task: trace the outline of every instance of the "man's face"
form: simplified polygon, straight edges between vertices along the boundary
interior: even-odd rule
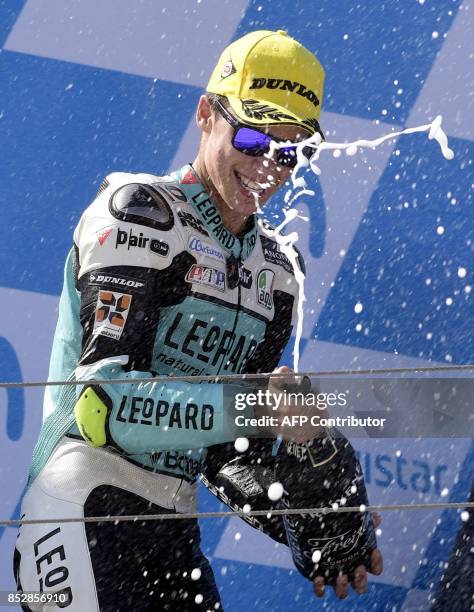
[[[203,132],[200,153],[200,170],[206,187],[213,192],[214,198],[219,198],[221,202],[236,214],[246,217],[255,212],[258,206],[262,207],[268,200],[288,179],[292,169],[278,164],[274,158],[270,159],[265,156],[253,157],[236,150],[232,144],[234,129],[216,110],[212,109],[206,97],[202,96],[197,111],[197,121]],[[309,134],[300,127],[288,125],[271,125],[261,130],[276,138],[296,142],[306,139]]]

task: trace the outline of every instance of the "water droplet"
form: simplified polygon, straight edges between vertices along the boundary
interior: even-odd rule
[[[312,561],[313,563],[317,563],[320,561],[321,557],[321,551],[319,550],[315,550],[312,555]]]
[[[275,482],[270,485],[268,489],[267,494],[270,500],[275,501],[279,500],[282,496],[284,491],[282,484],[279,482]]]
[[[246,452],[249,447],[249,441],[248,439],[244,437],[240,437],[235,440],[234,445],[235,449],[239,452],[241,453]]]

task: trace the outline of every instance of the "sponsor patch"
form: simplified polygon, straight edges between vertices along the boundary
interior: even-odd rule
[[[189,213],[185,211],[179,210],[178,212],[178,216],[183,226],[189,226],[206,236],[209,235],[202,222],[198,219]]]
[[[264,269],[259,272],[257,279],[257,285],[256,289],[257,297],[257,303],[264,306],[266,309],[271,310],[273,307],[273,285],[275,274],[272,270]]]
[[[101,286],[106,285],[122,289],[127,288],[133,289],[136,291],[143,292],[146,287],[145,283],[136,279],[126,276],[109,275],[98,272],[91,272],[89,275],[88,285],[97,285]]]
[[[116,249],[122,246],[127,246],[127,251],[131,248],[137,248],[148,249],[154,253],[164,257],[168,255],[169,251],[169,245],[165,242],[161,240],[151,238],[146,236],[141,232],[138,234],[134,234],[131,228],[128,232],[118,227],[115,247]]]
[[[186,281],[192,283],[197,283],[217,289],[220,291],[225,291],[225,272],[205,266],[200,266],[194,264],[187,273],[186,277]]]
[[[253,280],[252,273],[247,269],[232,255],[226,260],[227,272],[227,278],[228,286],[231,290],[240,285],[247,289],[251,288]]]
[[[241,266],[239,270],[239,281],[241,285],[245,288],[250,289],[252,285],[253,280],[251,271],[242,266]]]
[[[289,273],[293,274],[293,268],[291,263],[289,259],[282,253],[278,249],[277,243],[263,236],[261,236],[262,249],[264,258],[268,262],[273,264],[282,266]]]
[[[234,65],[233,64],[232,60],[228,60],[224,65],[221,72],[221,78],[224,79],[233,74],[236,73],[236,69]]]
[[[129,312],[132,299],[132,295],[104,290],[100,290],[98,296],[95,314],[93,333],[95,335],[102,335],[117,340],[121,337]]]
[[[211,258],[224,262],[225,258],[221,250],[212,244],[208,242],[204,241],[194,235],[189,241],[188,245],[189,251],[201,254],[206,255]]]
[[[109,226],[101,229],[96,232],[99,244],[102,246],[111,233],[113,229],[114,228]]]
[[[285,79],[259,77],[257,78],[253,77],[249,89],[259,89],[264,88],[272,90],[279,89],[284,91],[293,92],[307,99],[317,108],[320,104],[318,97],[315,92],[306,87],[302,84],[298,82]]]

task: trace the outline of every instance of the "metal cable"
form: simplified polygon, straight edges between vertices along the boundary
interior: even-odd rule
[[[450,509],[461,509],[474,508],[474,502],[441,502],[439,503],[411,504],[357,506],[347,507],[343,506],[335,507],[315,508],[273,509],[244,512],[243,510],[212,512],[180,513],[135,515],[125,515],[89,517],[37,519],[24,520],[20,519],[6,520],[0,520],[0,525],[8,526],[41,524],[111,522],[117,523],[129,521],[180,520],[215,518],[226,518],[250,516],[271,516],[317,514],[344,513],[352,513],[370,511],[389,511]]]
[[[163,382],[226,382],[230,383],[245,380],[256,380],[269,377],[276,378],[288,378],[288,373],[261,373],[257,374],[199,375],[194,376],[188,375],[176,376],[162,375],[148,378],[122,379],[80,380],[50,381],[22,382],[0,382],[0,388],[63,386],[91,384],[130,384]],[[342,377],[347,376],[368,375],[437,372],[466,371],[474,371],[474,364],[464,364],[466,365],[436,366],[376,369],[313,371],[294,373],[298,377],[316,377],[337,376]]]

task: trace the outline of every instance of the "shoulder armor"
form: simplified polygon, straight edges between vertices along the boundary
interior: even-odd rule
[[[113,217],[119,220],[161,230],[168,230],[172,228],[174,223],[174,218],[171,209],[167,200],[159,189],[157,189],[157,184],[135,183],[129,183],[118,188],[111,196],[109,202],[109,210]]]
[[[162,270],[168,267],[176,255],[185,249],[186,245],[179,224],[175,223],[174,203],[185,197],[169,177],[160,177],[153,175],[114,172],[106,176],[96,198],[83,213],[74,233],[74,241],[78,248],[79,258],[78,277],[97,268],[120,266],[134,266]]]

